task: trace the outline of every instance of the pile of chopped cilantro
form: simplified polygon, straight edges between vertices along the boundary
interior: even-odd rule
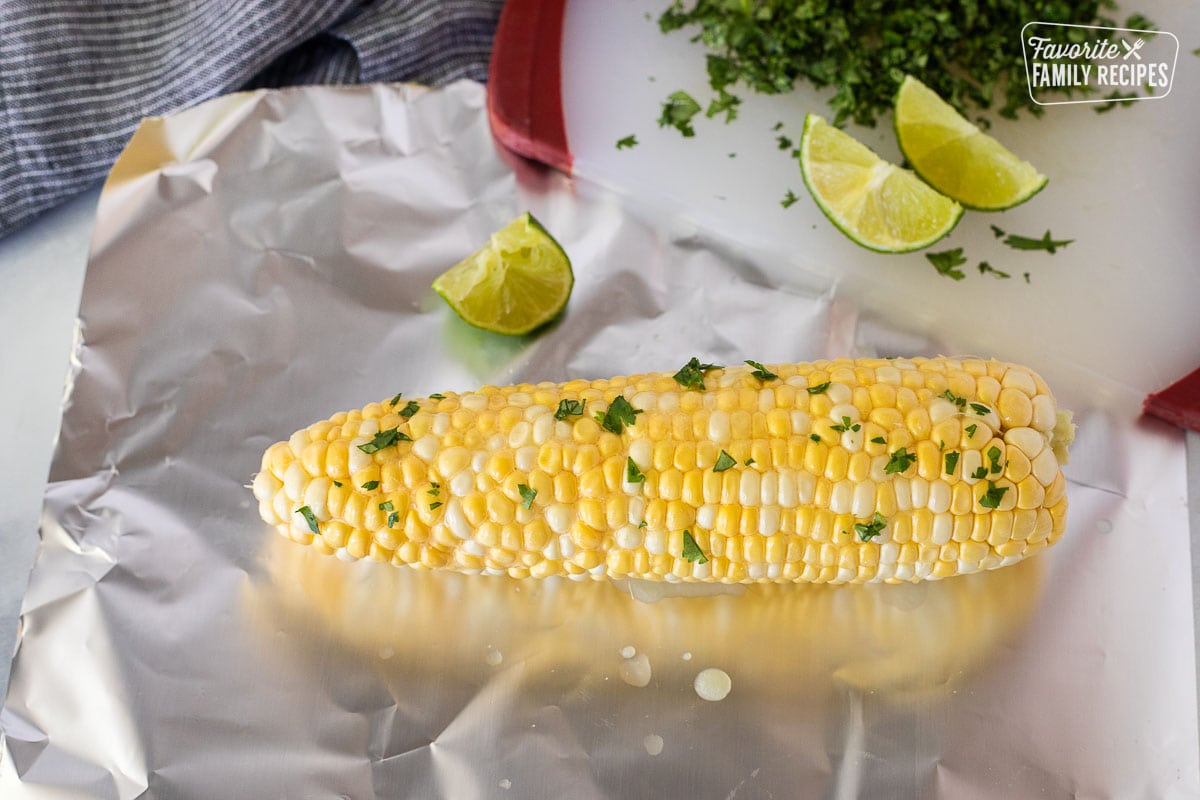
[[[872,127],[881,114],[891,109],[893,98],[905,74],[912,74],[969,118],[975,111],[991,109],[999,96],[998,114],[1014,119],[1022,109],[1038,117],[1044,109],[1032,102],[1026,86],[1020,29],[1032,21],[1152,30],[1153,23],[1136,13],[1120,24],[1111,16],[1116,6],[1111,0],[930,0],[920,3],[872,0],[674,0],[658,19],[663,33],[699,25],[696,38],[708,48],[707,72],[714,95],[705,112],[710,117],[724,113],[727,121],[735,116],[740,100],[733,90],[740,85],[761,93],[774,94],[790,91],[798,79],[836,90],[830,101],[836,126],[849,120]],[[1080,42],[1095,34],[1081,27],[1074,32]]]

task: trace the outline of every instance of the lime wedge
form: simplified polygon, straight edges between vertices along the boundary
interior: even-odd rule
[[[902,83],[895,99],[894,124],[900,148],[915,171],[934,188],[965,206],[979,210],[1002,210],[1026,201],[1045,186],[1047,179],[1030,163],[1019,158],[967,120],[933,91],[911,76],[907,76]]]
[[[821,211],[853,241],[872,250],[894,253],[913,251],[926,247],[942,238],[954,228],[963,212],[960,205],[932,189],[911,172],[884,161],[870,149],[847,134],[831,126],[820,116],[809,114],[806,118],[800,146],[800,166],[805,183]]]
[[[527,212],[491,236],[489,243],[438,277],[431,286],[465,322],[489,331],[509,335],[519,335],[531,332],[556,317],[566,305],[572,290],[574,280],[570,260],[559,244],[533,216]]]

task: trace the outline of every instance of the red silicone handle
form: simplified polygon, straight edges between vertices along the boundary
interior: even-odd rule
[[[561,71],[562,31],[566,0],[508,0],[503,8],[494,39],[488,79],[488,111],[493,137],[511,151],[570,173],[573,161],[567,139],[561,100]]]

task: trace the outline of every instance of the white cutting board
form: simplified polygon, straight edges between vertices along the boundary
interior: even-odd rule
[[[786,96],[761,96],[746,90],[738,119],[731,124],[697,115],[694,139],[656,125],[662,101],[674,90],[685,89],[705,105],[709,97],[704,50],[685,30],[662,35],[656,22],[666,0],[568,0],[563,39],[563,107],[576,173],[619,189],[674,218],[680,234],[690,229],[739,242],[768,277],[783,284],[811,284],[810,274],[838,281],[838,295],[852,299],[860,308],[982,355],[1024,362],[1042,372],[1066,404],[1135,414],[1141,397],[1200,366],[1200,59],[1190,53],[1200,42],[1200,17],[1194,4],[1148,3],[1122,7],[1121,14],[1139,9],[1181,41],[1171,94],[1098,115],[1091,104],[1048,107],[1044,116],[1011,122],[994,115],[992,134],[1049,176],[1049,186],[1029,203],[1002,213],[968,212],[952,234],[932,250],[962,246],[970,259],[967,278],[959,283],[938,274],[922,254],[880,255],[855,246],[824,219],[804,188],[797,162],[775,144],[780,132],[797,141],[806,111],[831,115],[823,97],[804,84]],[[1046,229],[1075,242],[1055,255],[1012,250],[995,241],[990,224],[1014,233],[1039,237]],[[850,126],[847,130],[896,163],[900,158],[888,117],[876,130]],[[1007,281],[981,275],[974,267],[980,259],[1014,275]],[[617,151],[616,140],[634,134],[638,146]],[[801,199],[786,210],[779,203],[790,188]]]

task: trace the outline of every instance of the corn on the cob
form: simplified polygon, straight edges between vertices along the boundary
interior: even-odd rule
[[[414,400],[390,399],[313,424],[267,450],[253,485],[263,518],[292,540],[344,558],[490,574],[735,582],[891,582],[942,578],[1011,564],[1054,543],[1064,531],[1067,502],[1062,472],[1073,428],[1040,377],[1021,366],[975,359],[842,359],[788,365],[715,367],[693,361],[680,372],[500,387]]]

